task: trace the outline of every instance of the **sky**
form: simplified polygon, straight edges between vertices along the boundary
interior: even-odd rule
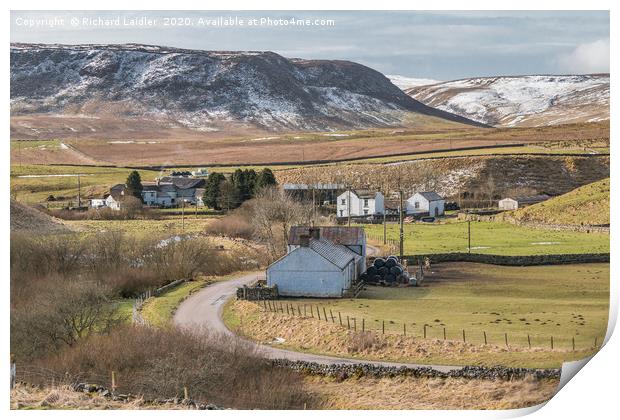
[[[443,80],[482,76],[538,74],[564,74],[609,72],[609,11],[470,11],[466,12],[376,11],[254,11],[82,11],[12,11],[11,16],[11,42],[54,43],[72,44],[89,43],[136,43],[205,50],[269,50],[287,57],[314,59],[338,59],[355,61],[387,74]],[[222,19],[231,19],[236,24],[225,26]],[[304,20],[304,25],[290,23],[290,19]]]

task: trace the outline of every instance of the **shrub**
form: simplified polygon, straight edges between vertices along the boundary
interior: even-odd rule
[[[310,409],[316,401],[303,390],[303,379],[301,375],[290,370],[272,366],[270,362],[260,358],[254,346],[235,338],[193,333],[177,329],[158,330],[146,327],[122,327],[105,336],[94,336],[62,351],[58,354],[37,362],[37,367],[53,372],[67,372],[71,380],[87,381],[109,386],[110,371],[116,371],[118,392],[142,395],[147,398],[161,398],[182,397],[186,386],[192,399],[228,407],[272,409],[304,408],[304,402]],[[36,376],[29,381],[37,382]]]

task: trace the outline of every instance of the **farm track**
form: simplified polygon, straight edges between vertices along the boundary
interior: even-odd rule
[[[207,331],[231,336],[235,334],[227,328],[222,319],[222,314],[225,303],[236,294],[236,289],[255,280],[262,272],[254,272],[226,281],[218,282],[206,287],[199,292],[191,296],[182,303],[174,315],[173,322],[177,326],[198,331]],[[369,364],[390,367],[398,367],[402,366],[413,368],[428,367],[443,372],[461,368],[463,366],[429,365],[363,360],[352,359],[297,352],[273,347],[252,342],[267,359],[286,359],[292,361],[312,362],[323,364]]]

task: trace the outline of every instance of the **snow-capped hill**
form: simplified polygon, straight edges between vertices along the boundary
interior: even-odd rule
[[[214,130],[227,123],[272,130],[328,130],[402,125],[412,113],[472,124],[469,120],[424,105],[408,96],[377,71],[354,62],[288,59],[272,52],[250,51],[205,51],[132,44],[122,45],[67,45],[11,44],[11,115],[39,113],[68,115],[109,115],[153,119],[205,131]]]
[[[429,86],[416,87],[405,90],[409,95],[427,105],[493,126],[529,126],[554,125],[568,123],[601,121],[609,119],[610,83],[609,73],[599,75],[542,75],[506,77],[485,77],[466,79],[440,83]]]
[[[406,90],[411,88],[441,83],[441,81],[425,78],[414,78],[405,76],[397,75],[385,75],[391,82],[402,90]]]

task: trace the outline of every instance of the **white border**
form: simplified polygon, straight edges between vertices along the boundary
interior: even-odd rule
[[[299,0],[295,2],[279,0],[268,0],[257,3],[247,0],[214,1],[210,2],[177,0],[172,2],[138,0],[130,2],[115,0],[85,2],[72,0],[57,0],[53,2],[21,0],[9,2],[9,7],[18,10],[202,10],[406,10],[611,10],[611,52],[618,48],[617,35],[619,2],[596,0],[583,1],[567,0],[559,2],[535,0],[506,1],[472,0],[466,2],[455,0],[446,0],[439,2],[420,2],[384,0],[378,2],[319,0]],[[617,337],[610,337],[618,312],[619,297],[617,284],[618,274],[617,266],[612,260],[611,271],[612,284],[610,322],[606,345],[582,370],[575,379],[570,381],[549,403],[531,415],[532,419],[557,418],[611,418],[618,408],[617,378],[620,373],[618,358],[614,356],[620,353],[620,346]],[[374,418],[385,413],[352,411],[344,412],[250,412],[226,411],[217,413],[191,412],[175,412],[174,416],[215,416],[219,418],[246,417],[258,418],[291,417],[308,418],[312,416],[347,418]],[[504,411],[390,411],[388,415],[395,418],[447,418],[471,419],[512,417],[527,414],[531,409]],[[89,416],[95,418],[113,416],[121,418],[169,418],[172,413],[159,411],[141,412],[132,411],[114,412],[73,412],[49,411],[44,414],[47,418],[68,417],[72,418]],[[8,55],[5,51],[2,68],[5,117],[3,121],[4,134],[9,132],[9,70]],[[8,289],[9,211],[8,206],[3,206],[4,215],[2,256],[4,271],[4,284]],[[6,135],[3,144],[4,173],[0,192],[4,198],[9,196],[10,146]],[[615,214],[619,210],[616,184],[617,172],[612,160],[612,199],[611,203],[612,227],[611,237],[615,238],[618,231]],[[5,317],[2,327],[3,353],[8,360],[9,349],[8,328],[9,294],[6,288],[2,298]],[[617,89],[612,80],[611,115],[618,116]],[[3,9],[5,46],[9,43],[9,9]],[[11,416],[23,418],[42,415],[42,412],[18,412],[9,412]],[[5,410],[9,407],[8,378],[1,396]],[[614,120],[611,129],[612,143],[617,141],[618,133]],[[611,69],[616,68],[618,57],[612,54]],[[612,256],[617,247],[612,243]]]

